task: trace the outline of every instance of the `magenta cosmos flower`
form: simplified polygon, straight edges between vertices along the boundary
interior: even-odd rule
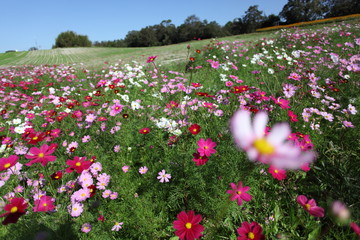
[[[232,201],[237,200],[237,203],[239,206],[242,205],[242,200],[249,202],[252,198],[252,197],[250,194],[246,193],[250,188],[249,186],[244,186],[243,188],[243,185],[241,181],[240,180],[236,186],[235,183],[230,183],[232,190],[227,190],[227,194],[231,194],[230,199]]]
[[[46,212],[51,211],[55,209],[55,207],[53,203],[53,198],[49,196],[41,196],[41,198],[35,201],[33,209],[34,212]]]
[[[200,156],[205,156],[209,157],[210,156],[214,153],[216,153],[216,150],[214,148],[216,145],[215,141],[214,143],[209,137],[207,140],[204,140],[202,137],[197,143],[199,147],[197,150],[199,152]]]
[[[231,131],[235,140],[235,143],[241,148],[247,152],[248,158],[252,161],[258,161],[262,163],[273,165],[278,168],[285,169],[298,169],[305,164],[313,161],[316,155],[311,151],[302,152],[300,149],[291,142],[287,141],[288,137],[291,132],[289,125],[286,123],[279,123],[274,125],[271,131],[268,135],[265,135],[265,131],[268,120],[268,115],[264,112],[260,112],[255,115],[253,122],[251,122],[251,113],[245,110],[240,110],[235,113],[230,122],[231,126]]]
[[[237,231],[239,235],[237,238],[237,240],[260,240],[265,239],[264,235],[262,233],[262,227],[256,222],[249,223],[247,222],[243,222],[240,228],[237,229]]]
[[[173,226],[176,230],[175,235],[179,237],[182,240],[192,240],[200,238],[201,234],[204,230],[203,226],[199,224],[202,219],[202,217],[200,214],[196,215],[195,214],[192,210],[187,213],[184,211],[180,212],[177,216],[177,220],[173,221]]]
[[[15,155],[12,155],[7,158],[0,158],[0,171],[3,171],[8,169],[16,164],[19,158],[19,157]]]
[[[158,56],[150,56],[149,58],[148,56],[147,63],[154,62],[157,57]]]
[[[24,155],[27,159],[31,159],[31,161],[24,165],[29,166],[30,166],[34,164],[35,163],[40,163],[44,166],[49,162],[55,161],[56,160],[56,156],[49,155],[51,154],[56,150],[57,146],[57,144],[51,144],[49,147],[46,143],[39,148],[34,147],[30,148],[29,154]]]
[[[308,200],[306,196],[303,195],[299,195],[297,198],[297,202],[311,215],[317,217],[324,217],[324,209],[316,205],[316,201],[313,199]]]
[[[66,170],[67,173],[72,173],[75,169],[77,173],[81,173],[84,170],[89,169],[92,163],[91,161],[86,161],[86,157],[80,157],[76,156],[75,155],[74,160],[67,159],[66,163],[69,167]]]
[[[268,172],[269,170],[269,172],[274,178],[278,180],[282,180],[286,178],[286,171],[282,169],[274,167],[275,166],[270,166]]]

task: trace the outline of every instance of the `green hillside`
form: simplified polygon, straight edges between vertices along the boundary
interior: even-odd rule
[[[17,52],[5,53],[0,53],[0,67],[14,66],[18,65],[67,64],[82,63],[88,66],[95,66],[103,64],[105,62],[119,62],[117,61],[129,62],[134,60],[141,62],[146,61],[147,57],[153,55],[158,56],[157,62],[165,64],[177,61],[187,60],[187,46],[190,44],[192,48],[199,49],[211,41],[211,39],[205,39],[207,40],[194,41],[165,46],[155,47],[133,48],[100,48],[96,47],[86,48],[62,48],[47,50]],[[262,33],[258,33],[246,34],[221,38],[218,40],[244,40],[248,41],[255,40],[265,37],[271,37],[272,33],[270,32],[266,32]]]

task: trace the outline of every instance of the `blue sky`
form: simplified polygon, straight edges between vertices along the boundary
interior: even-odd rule
[[[27,51],[31,46],[36,46],[42,49],[51,49],[59,33],[70,30],[82,35],[87,35],[91,41],[98,41],[124,39],[127,33],[132,30],[139,30],[144,27],[157,24],[164,20],[170,19],[175,26],[181,25],[187,17],[194,14],[202,20],[215,21],[222,26],[236,18],[244,16],[247,9],[252,5],[258,5],[260,10],[267,15],[279,13],[288,1],[284,0],[271,1],[267,0],[173,0],[155,0],[151,1],[137,0],[130,1],[114,0],[61,0],[57,1],[51,0],[1,0],[0,29],[0,53],[10,49],[16,49],[20,51]]]

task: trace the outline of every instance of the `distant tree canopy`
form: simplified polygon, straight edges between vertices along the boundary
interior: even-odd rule
[[[92,45],[91,41],[90,41],[86,35],[79,35],[76,33],[72,31],[67,31],[59,34],[55,41],[55,46],[54,44],[53,48],[57,48],[76,47],[91,47]]]
[[[286,24],[296,23],[298,22],[309,21],[331,17],[342,16],[351,14],[360,13],[360,0],[289,0],[287,4],[285,4],[282,10],[279,14],[280,17],[285,20]]]
[[[326,17],[330,17],[343,16],[347,15],[360,13],[360,1],[358,0],[324,0],[325,4],[328,6],[329,10],[325,16]]]
[[[109,41],[94,42],[92,46],[103,47],[143,47],[160,46],[179,43],[199,39],[215,38],[254,32],[259,28],[322,19],[327,17],[342,16],[356,13],[360,13],[360,0],[289,0],[283,7],[279,15],[272,14],[267,16],[260,10],[258,5],[253,5],[249,7],[243,16],[227,22],[224,26],[220,26],[217,22],[213,21],[201,20],[195,15],[188,16],[182,24],[177,27],[172,23],[170,19],[164,20],[159,24],[145,27],[139,30],[135,30],[129,31],[124,39]],[[69,31],[60,34],[56,40],[55,47],[65,47],[88,46],[92,45],[85,35],[84,37],[73,32]]]

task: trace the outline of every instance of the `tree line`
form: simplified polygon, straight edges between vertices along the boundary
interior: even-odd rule
[[[145,27],[139,30],[135,30],[129,31],[124,39],[109,41],[96,41],[92,43],[86,35],[79,35],[72,31],[60,33],[56,39],[53,48],[70,47],[88,47],[92,46],[99,47],[143,47],[160,46],[179,43],[197,39],[217,38],[227,36],[254,32],[258,28],[289,24],[306,21],[311,21],[331,17],[342,16],[351,14],[360,13],[360,1],[356,0],[290,0],[284,5],[282,10],[278,15],[272,14],[267,16],[259,9],[258,5],[254,5],[250,6],[243,16],[227,22],[224,26],[221,26],[215,21],[200,20],[196,15],[192,15],[186,18],[183,24],[178,27],[174,25],[170,19],[164,20],[159,24]]]

